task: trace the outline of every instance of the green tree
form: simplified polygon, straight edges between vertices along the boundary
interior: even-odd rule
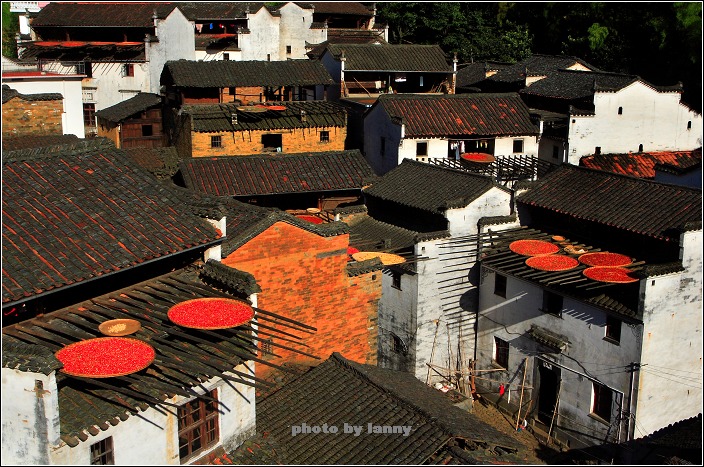
[[[10,12],[10,2],[2,2],[2,55],[6,57],[17,58],[17,47],[15,35],[19,30],[19,19],[17,14]]]

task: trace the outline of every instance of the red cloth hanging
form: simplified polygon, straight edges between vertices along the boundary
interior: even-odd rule
[[[499,393],[500,395],[504,395],[505,391],[505,388],[503,384],[500,384],[499,389]]]

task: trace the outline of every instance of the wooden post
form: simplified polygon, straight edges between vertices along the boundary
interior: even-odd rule
[[[434,354],[437,335],[439,324],[439,320],[436,320],[435,323],[436,324],[436,328],[433,342],[433,346],[431,350],[431,354],[430,363],[432,364]],[[431,367],[429,366],[428,365],[428,370],[426,378],[426,386],[427,384],[428,386]]]
[[[518,408],[518,411],[515,429],[517,432],[520,419],[520,415],[522,403],[524,388],[527,369],[528,356],[524,360],[524,368],[523,379],[521,387],[521,391]]]
[[[554,408],[553,413],[551,420],[551,422],[547,436],[546,444],[550,445],[550,437],[553,425],[555,419],[559,401],[561,390],[561,384],[560,384]]]

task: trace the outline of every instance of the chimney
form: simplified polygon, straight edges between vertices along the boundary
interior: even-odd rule
[[[238,119],[237,114],[236,112],[232,112],[231,115],[231,121],[232,125],[237,125],[238,123]]]
[[[301,123],[307,123],[307,116],[305,110],[301,110],[300,113]]]

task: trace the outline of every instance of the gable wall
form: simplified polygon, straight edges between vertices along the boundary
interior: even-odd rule
[[[400,150],[399,146],[402,139],[402,126],[397,124],[392,123],[387,114],[379,104],[370,109],[364,117],[363,128],[364,126],[364,149],[363,153],[369,164],[377,175],[382,175],[398,165],[400,161]],[[385,152],[383,157],[381,153],[381,139],[385,138]]]
[[[578,165],[580,157],[595,154],[595,147],[601,147],[601,154],[638,152],[639,145],[643,144],[643,151],[661,151],[692,150],[702,145],[702,117],[680,104],[680,94],[675,92],[658,92],[638,81],[617,92],[597,92],[594,96],[595,116],[570,116],[569,131],[569,163]],[[686,124],[692,121],[692,128],[688,130]],[[618,107],[622,107],[622,115],[618,114]]]
[[[325,359],[333,352],[339,352],[346,358],[361,363],[377,364],[377,322],[378,304],[381,294],[381,270],[348,278],[346,271],[348,256],[349,235],[345,234],[332,237],[322,237],[284,222],[277,222],[223,259],[223,263],[254,275],[262,290],[257,297],[259,308],[297,320],[317,328],[315,334],[295,333],[304,337],[303,342],[311,347],[297,348]],[[321,361],[273,347],[274,352],[282,356],[283,360],[316,364]],[[259,365],[256,375],[265,377],[271,373],[271,368]],[[275,343],[297,347],[296,345],[275,339]]]
[[[313,21],[313,10],[309,9],[303,9],[294,2],[290,2],[279,9],[281,14],[279,56],[283,59],[307,59],[305,46],[306,42],[313,44],[318,44],[327,40],[327,31],[323,29],[311,29],[310,27]],[[287,55],[286,50],[287,45],[291,46],[291,53]]]
[[[284,59],[279,54],[279,28],[280,18],[272,16],[266,8],[262,7],[258,12],[250,12],[248,16],[248,23],[249,33],[238,33],[238,43],[242,52],[241,58],[243,61],[252,60],[267,60],[267,53],[271,61],[275,61]]]
[[[316,152],[344,150],[344,145],[346,137],[346,128],[334,127],[322,127],[320,128],[301,128],[289,130],[270,131],[264,130],[233,132],[208,133],[192,132],[192,157],[228,156],[260,154],[265,152],[261,136],[271,134],[282,134],[282,153]],[[221,135],[222,147],[218,148],[211,148],[211,136]],[[320,142],[320,131],[329,131],[329,142]]]
[[[166,61],[183,59],[190,60],[195,60],[195,34],[193,25],[176,7],[167,18],[158,22],[157,33],[159,42],[151,42],[146,44],[146,55],[148,66],[148,74],[144,91],[160,95],[160,78]]]

